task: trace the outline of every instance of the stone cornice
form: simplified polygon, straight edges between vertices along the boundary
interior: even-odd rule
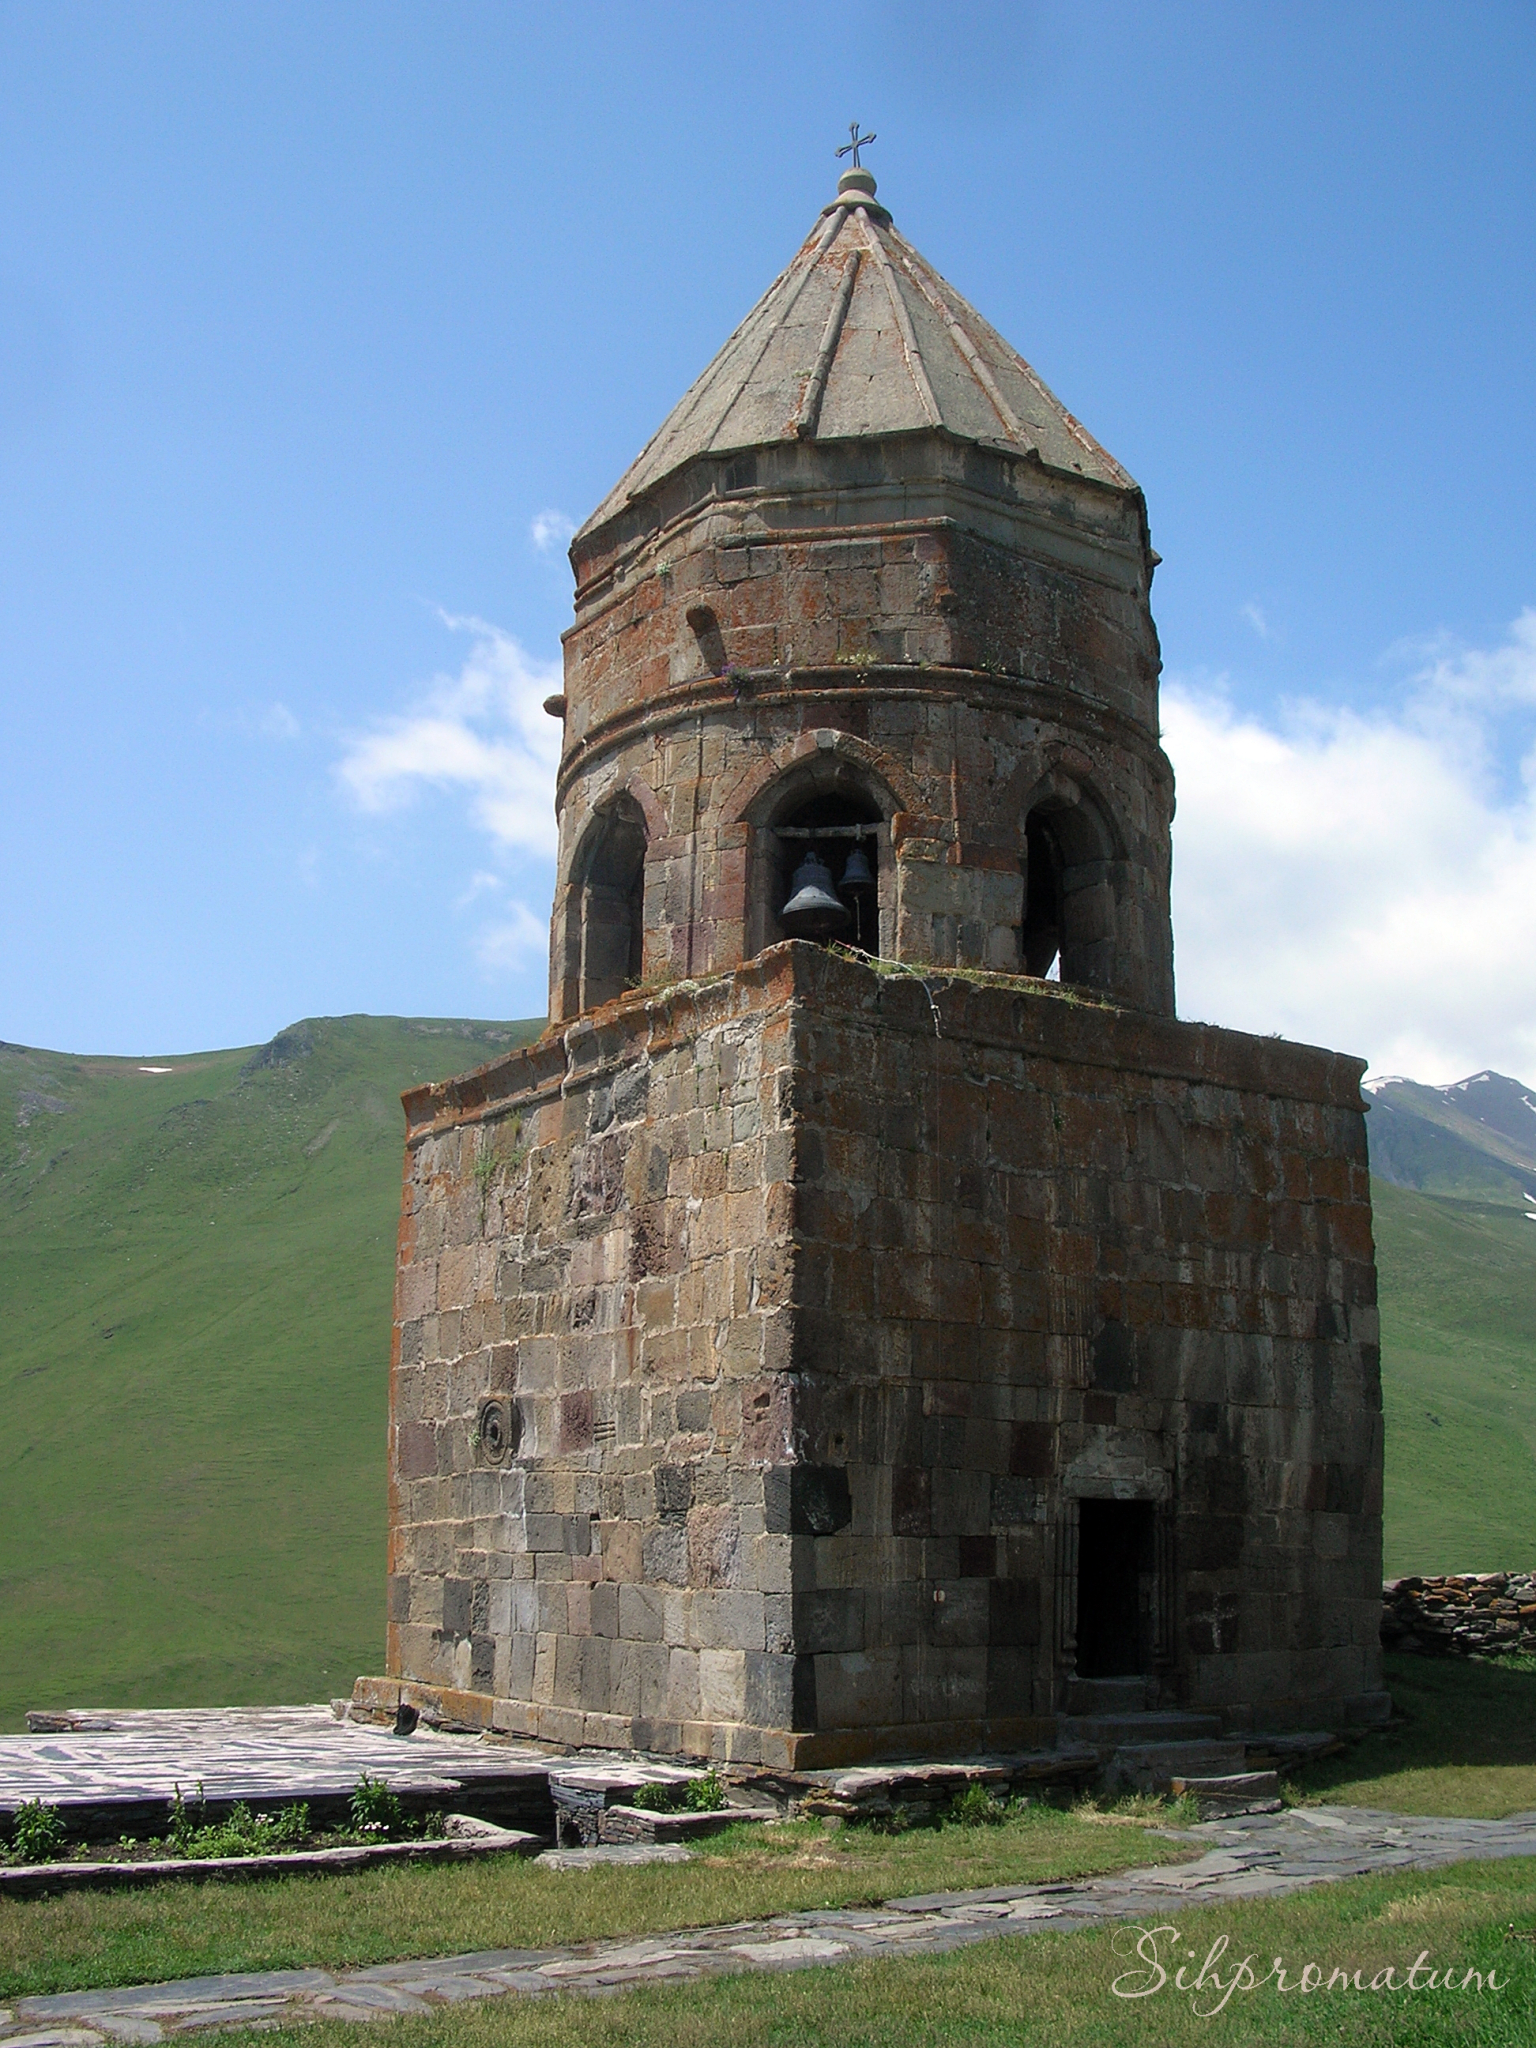
[[[866,1026],[934,1039],[958,1052],[970,1044],[1078,1066],[1098,1067],[1364,1113],[1360,1084],[1368,1064],[1358,1057],[1294,1042],[1117,1007],[1093,995],[1026,977],[867,965],[803,941],[784,941],[727,974],[627,995],[455,1079],[423,1085],[402,1096],[411,1148],[439,1131],[528,1110],[587,1086],[643,1055],[650,1057],[735,1018],[801,1006]]]
[[[644,735],[713,711],[754,706],[777,708],[804,702],[852,704],[877,700],[956,702],[1056,723],[1143,756],[1157,780],[1171,780],[1171,771],[1155,732],[1112,707],[1040,679],[1000,672],[904,664],[847,665],[824,667],[734,670],[677,685],[643,703],[628,706],[594,725],[562,758],[556,789],[557,810],[563,805],[573,782],[609,754]]]

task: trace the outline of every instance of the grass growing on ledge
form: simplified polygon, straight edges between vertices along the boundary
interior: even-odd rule
[[[1186,1858],[1190,1848],[1147,1833],[1148,1824],[1166,1816],[1154,1806],[1138,1816],[1032,1806],[993,1827],[947,1826],[888,1835],[808,1821],[730,1829],[681,1863],[560,1872],[506,1856],[468,1865],[384,1869],[334,1876],[213,1885],[167,1884],[148,1891],[0,1901],[0,2002],[29,1994],[255,1969],[350,1965],[507,1946],[539,1947],[759,1917],[785,1911],[839,1907],[938,1890],[1048,1881]]]
[[[1027,975],[966,966],[904,961],[864,952],[833,939],[822,946],[822,950],[842,961],[867,969],[883,979],[914,979],[930,990],[954,982],[1047,996],[1064,1004],[1113,1011],[1124,1007],[1113,999],[1087,987]],[[681,977],[668,968],[658,968],[625,982],[625,994],[656,998],[690,995],[726,979],[737,970],[728,968],[705,976]]]
[[[883,978],[903,978],[917,980],[927,988],[956,980],[979,986],[1045,995],[1068,1004],[1113,1010],[1123,1007],[1110,998],[1084,987],[1033,976],[964,966],[902,961],[864,953],[837,941],[830,941],[825,949],[835,957],[865,967]]]

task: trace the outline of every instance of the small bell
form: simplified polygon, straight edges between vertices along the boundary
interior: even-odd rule
[[[831,871],[814,851],[809,851],[796,869],[791,881],[791,894],[781,913],[781,922],[791,937],[819,938],[829,936],[852,923],[852,913],[833,891]]]
[[[843,891],[854,895],[872,892],[877,885],[862,844],[856,842],[845,863],[840,886]]]

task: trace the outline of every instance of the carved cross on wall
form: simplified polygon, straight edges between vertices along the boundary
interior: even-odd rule
[[[852,167],[856,169],[860,167],[860,149],[871,144],[877,139],[874,134],[860,135],[858,121],[853,121],[849,126],[850,142],[834,151],[836,158],[852,155]]]

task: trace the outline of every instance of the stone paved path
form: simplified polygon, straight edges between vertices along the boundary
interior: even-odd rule
[[[264,1709],[132,1710],[91,1715],[78,1730],[0,1737],[0,1808],[34,1797],[65,1804],[169,1797],[178,1784],[187,1793],[201,1780],[208,1800],[267,1797],[300,1798],[352,1788],[363,1769],[402,1789],[502,1778],[520,1769],[548,1771],[551,1752],[533,1745],[482,1743],[477,1737],[436,1734],[420,1728],[406,1738],[363,1724],[336,1721],[327,1707],[321,1705]]]
[[[102,2043],[146,2044],[207,2027],[297,2023],[330,2015],[355,2020],[422,2012],[461,2001],[563,1990],[592,1993],[756,1968],[802,1968],[863,1958],[942,1953],[981,1940],[1154,1916],[1165,1922],[1183,1906],[1284,1895],[1318,1884],[1391,1869],[1427,1869],[1467,1859],[1536,1856],[1536,1812],[1497,1822],[1412,1817],[1346,1808],[1313,1808],[1202,1825],[1175,1836],[1205,1850],[1191,1863],[1072,1882],[894,1900],[879,1908],[787,1914],[756,1922],[540,1951],[505,1950],[331,1973],[320,1970],[258,1973],[22,1999],[0,2014],[0,2048],[102,2048]]]

